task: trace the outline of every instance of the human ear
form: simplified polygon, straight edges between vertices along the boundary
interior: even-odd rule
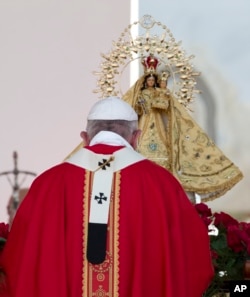
[[[133,134],[131,142],[132,147],[136,150],[138,145],[138,140],[140,136],[142,131],[141,130],[137,130],[133,132]]]
[[[89,145],[90,141],[90,139],[86,131],[81,131],[80,135],[83,140],[84,146],[85,146]]]

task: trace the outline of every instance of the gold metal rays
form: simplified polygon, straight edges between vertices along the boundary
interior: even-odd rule
[[[112,96],[117,96],[122,95],[118,89],[118,79],[126,65],[137,59],[141,60],[150,55],[155,56],[160,62],[161,71],[169,71],[172,81],[172,92],[175,98],[187,108],[189,103],[193,101],[195,93],[200,93],[196,88],[196,78],[200,73],[195,71],[191,62],[194,56],[187,56],[180,46],[182,42],[177,42],[168,28],[160,22],[156,22],[150,15],[144,15],[142,19],[129,25],[121,34],[117,41],[113,43],[113,47],[109,53],[105,54],[101,54],[102,58],[99,71],[93,73],[98,76],[97,87],[93,92],[100,93],[101,98]],[[139,26],[139,36],[132,36],[132,30],[134,26]]]

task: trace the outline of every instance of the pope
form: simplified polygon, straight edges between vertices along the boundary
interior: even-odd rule
[[[150,161],[135,151],[139,135],[137,114],[128,103],[118,97],[109,97],[96,102],[89,112],[86,130],[80,133],[86,145],[62,163],[49,169],[36,178],[16,214],[2,257],[2,266],[5,271],[9,297],[121,297],[150,297],[154,296],[171,297],[200,297],[208,286],[213,276],[213,271],[210,254],[207,230],[177,179],[164,168]]]

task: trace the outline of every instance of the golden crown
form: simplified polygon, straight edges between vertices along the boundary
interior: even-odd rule
[[[148,57],[144,57],[142,60],[142,64],[144,67],[144,72],[145,74],[149,74],[156,73],[156,69],[159,64],[159,60],[153,55],[151,53]]]
[[[170,72],[168,71],[163,71],[160,75],[158,81],[167,81],[170,76]]]

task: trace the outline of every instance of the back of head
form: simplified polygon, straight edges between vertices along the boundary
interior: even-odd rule
[[[123,100],[118,97],[108,97],[101,100],[94,104],[89,113],[87,118],[88,120],[87,128],[87,132],[91,140],[99,131],[111,131],[116,133],[120,135],[126,139],[137,129],[138,125],[138,117],[136,113],[132,107],[127,103]]]

